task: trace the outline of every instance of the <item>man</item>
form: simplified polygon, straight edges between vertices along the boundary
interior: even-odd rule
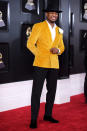
[[[87,32],[85,32],[83,38],[84,45],[85,49],[85,58],[84,62],[85,64],[85,68],[86,74],[84,84],[84,90],[85,102],[87,105]]]
[[[58,27],[55,23],[58,17],[58,13],[59,13],[63,12],[58,10],[58,6],[52,4],[48,5],[47,9],[43,10],[45,11],[46,19],[45,21],[38,23],[33,26],[31,34],[27,42],[27,48],[35,55],[34,64],[33,62],[34,70],[34,75],[32,92],[31,103],[31,119],[30,128],[37,128],[37,119],[39,110],[40,102],[40,98],[44,82],[45,78],[46,78],[47,85],[46,83],[47,91],[46,98],[45,111],[44,118],[42,118],[46,121],[50,121],[52,123],[58,123],[59,121],[54,119],[52,116],[52,112],[55,96],[57,84],[57,80],[58,74],[59,64],[58,55],[60,55],[62,54],[64,50],[63,35],[63,30]]]

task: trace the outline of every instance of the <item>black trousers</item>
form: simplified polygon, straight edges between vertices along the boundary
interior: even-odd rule
[[[86,75],[85,75],[84,88],[84,95],[87,100],[87,53],[86,51],[85,53],[85,57],[84,62]],[[87,52],[87,47],[86,46],[86,50]],[[86,43],[86,45],[87,45],[87,44]]]
[[[86,74],[84,84],[84,94],[87,100],[87,71]]]
[[[56,89],[57,85],[58,71],[58,69],[50,69],[46,68],[34,67],[34,71],[33,86],[32,90],[31,103],[31,119],[33,120],[37,119],[40,105],[40,99],[43,86],[45,78],[46,78],[46,83],[47,91],[46,98],[45,111],[45,115],[50,116],[52,115],[52,110],[55,98]]]

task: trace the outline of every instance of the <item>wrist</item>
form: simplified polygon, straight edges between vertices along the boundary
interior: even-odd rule
[[[60,53],[60,49],[57,48],[58,51],[57,52],[58,55]]]

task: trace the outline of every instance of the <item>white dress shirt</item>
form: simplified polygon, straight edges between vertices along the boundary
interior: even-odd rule
[[[55,31],[56,25],[55,23],[52,29],[52,27],[48,22],[47,20],[46,20],[51,33],[52,41],[54,41],[56,34],[56,29]],[[57,47],[58,51],[59,54],[60,52],[60,51]]]
[[[55,31],[56,25],[55,23],[52,29],[52,27],[48,22],[47,20],[46,20],[51,33],[52,41],[54,41],[56,34],[56,29]]]

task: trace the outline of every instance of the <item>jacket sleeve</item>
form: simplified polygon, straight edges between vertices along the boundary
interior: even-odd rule
[[[40,27],[36,24],[35,23],[32,29],[32,31],[27,41],[27,47],[35,56],[37,54],[37,50],[36,43],[38,39],[40,30]]]
[[[58,48],[60,51],[58,55],[61,55],[64,51],[65,49],[63,39],[63,34],[60,35],[60,40],[58,46]]]

